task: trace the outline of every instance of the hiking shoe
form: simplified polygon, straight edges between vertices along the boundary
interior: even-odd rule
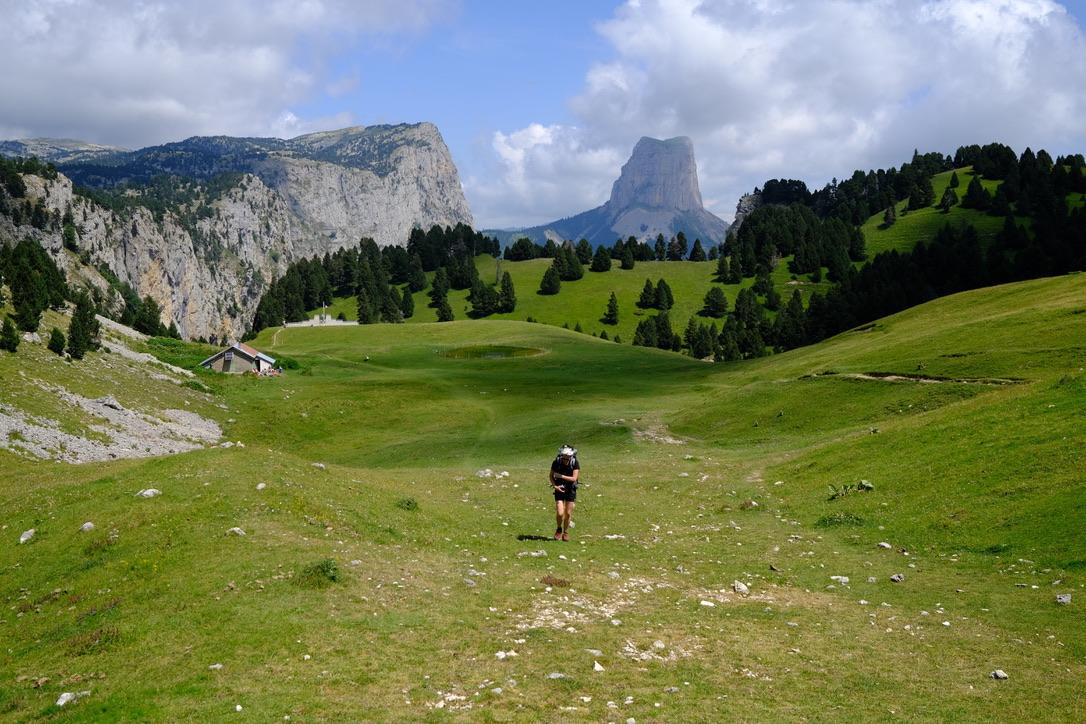
[[[561,529],[557,529],[554,535],[554,539],[557,540],[561,540],[563,535],[562,531]]]
[[[567,532],[563,532],[561,535],[561,540],[563,541],[567,541],[567,543],[570,539],[569,536]]]

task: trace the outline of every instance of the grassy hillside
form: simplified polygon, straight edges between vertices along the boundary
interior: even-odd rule
[[[0,499],[6,544],[0,546],[0,648],[0,717],[8,720],[69,719],[326,719],[539,721],[562,720],[719,721],[722,708],[743,720],[905,717],[911,720],[1082,719],[1086,631],[1081,625],[1086,566],[1080,486],[1086,382],[1082,367],[1086,274],[982,290],[945,298],[815,346],[761,360],[720,366],[653,350],[611,344],[548,326],[499,321],[264,330],[253,345],[298,360],[302,368],[276,380],[221,378],[210,408],[236,445],[156,459],[67,466],[28,461],[0,451]],[[565,440],[579,446],[584,476],[571,543],[521,538],[551,534],[553,519],[544,474],[556,446]],[[875,488],[829,499],[829,491],[863,479]],[[64,690],[90,694],[60,711],[52,704]],[[327,558],[336,564],[333,582],[315,565]],[[134,497],[149,485],[163,491],[156,499]],[[18,534],[33,526],[38,536],[19,546]],[[1071,606],[1057,606],[1054,594],[1071,592]],[[732,592],[735,579],[750,586],[749,596]],[[1006,682],[987,677],[996,667],[1010,674]],[[485,467],[509,477],[477,477]]]
[[[993,236],[1002,228],[1003,219],[977,210],[962,208],[959,204],[946,213],[934,206],[907,212],[908,200],[896,203],[897,221],[887,229],[883,227],[884,209],[868,219],[861,227],[866,240],[869,258],[883,251],[896,250],[902,252],[910,251],[919,241],[930,241],[941,227],[948,223],[956,225],[972,224],[983,239]],[[932,183],[936,204],[940,201],[950,182],[952,174],[957,173],[959,179],[958,196],[962,198],[974,175],[971,165],[932,176]],[[994,193],[1003,181],[982,179],[981,183],[989,193]]]

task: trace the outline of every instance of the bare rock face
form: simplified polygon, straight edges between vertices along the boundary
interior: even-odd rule
[[[472,218],[448,149],[434,124],[358,127],[286,139],[199,138],[131,152],[95,148],[93,157],[82,156],[70,164],[60,160],[61,173],[54,181],[31,175],[23,176],[31,203],[41,199],[58,218],[70,210],[78,231],[78,254],[64,249],[60,230],[17,226],[0,214],[0,243],[11,243],[27,236],[36,239],[57,261],[73,283],[97,288],[115,306],[123,304],[96,267],[103,267],[144,296],[150,296],[162,307],[164,324],[175,323],[182,336],[222,340],[242,336],[265,289],[294,261],[357,245],[362,237],[372,238],[380,245],[405,244],[413,226],[472,224]],[[109,209],[73,191],[72,177],[81,184],[103,186],[123,182],[134,188],[162,174],[204,183],[202,195],[158,213],[138,203],[119,210]],[[48,150],[48,143],[39,139],[33,148]],[[58,143],[64,153],[83,152]]]
[[[745,218],[761,205],[761,194],[756,192],[743,195],[737,204],[736,210],[730,231],[737,234]]]
[[[704,209],[699,187],[693,145],[689,138],[683,137],[661,140],[643,137],[636,145],[630,158],[622,168],[620,177],[614,182],[610,198],[604,205],[578,215],[540,226],[512,232],[488,232],[506,240],[526,236],[536,241],[586,238],[594,245],[612,245],[617,238],[633,236],[642,240],[654,240],[659,233],[668,238],[682,231],[689,240],[700,239],[705,246],[723,242],[728,229],[728,223]]]

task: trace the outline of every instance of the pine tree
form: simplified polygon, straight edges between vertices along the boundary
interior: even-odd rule
[[[717,264],[715,273],[713,279],[718,282],[727,284],[730,278],[729,258],[721,254],[717,259]]]
[[[373,324],[378,320],[374,306],[364,285],[360,285],[357,294],[357,320],[358,324]]]
[[[957,173],[953,171],[948,184],[948,188],[955,189],[959,187],[960,183]]]
[[[959,197],[953,188],[948,186],[940,201],[939,206],[943,213],[949,213],[952,208],[959,202]]]
[[[421,259],[417,253],[411,256],[408,277],[408,290],[411,292],[417,292],[425,289],[427,285],[427,281],[425,273],[423,269]]]
[[[670,310],[674,305],[674,297],[670,287],[665,280],[660,278],[655,289],[654,300],[654,306],[662,311]]]
[[[719,350],[717,358],[718,361],[733,361],[742,359],[742,355],[738,345],[738,326],[733,315],[726,321],[719,336]]]
[[[414,316],[414,300],[409,286],[403,293],[401,301],[401,314],[403,319],[408,319]]]
[[[63,355],[66,344],[66,339],[62,331],[58,327],[53,327],[51,331],[48,343],[48,349],[58,355]]]
[[[85,291],[77,297],[76,306],[71,319],[67,337],[68,351],[73,359],[82,359],[87,352],[97,348],[100,325],[95,316],[94,308]]]
[[[692,350],[695,343],[695,339],[697,334],[697,322],[693,316],[689,318],[689,320],[683,334],[683,343],[687,348]]]
[[[399,323],[403,321],[402,305],[403,301],[397,286],[390,286],[388,291],[381,305],[380,317],[382,322],[391,323]]]
[[[610,253],[601,245],[596,251],[592,259],[590,270],[594,272],[605,272],[610,271],[612,264],[612,259]]]
[[[672,331],[668,312],[662,311],[653,318],[655,322],[657,339],[657,347],[664,350],[673,349],[677,352],[681,347],[682,339]]]
[[[559,293],[561,286],[561,280],[557,266],[553,263],[545,272],[541,281],[539,292],[544,295],[553,295]]]
[[[501,313],[510,313],[514,311],[516,306],[516,297],[513,282],[509,272],[504,272],[501,280],[497,311]]]
[[[593,255],[591,245],[587,240],[582,238],[577,244],[575,248],[576,254],[581,264],[590,264]]]
[[[626,270],[632,270],[635,265],[635,259],[631,248],[627,246],[624,251],[621,260],[621,269]]]
[[[897,215],[896,210],[896,204],[891,203],[886,209],[883,216],[883,227],[888,228],[896,222]]]
[[[741,258],[739,254],[734,254],[729,257],[729,276],[728,283],[735,284],[741,283],[744,275],[743,267],[741,262]]]
[[[437,302],[437,322],[446,322],[454,320],[454,314],[447,297],[443,295]]]
[[[689,256],[689,260],[695,262],[706,261],[706,255],[699,239],[695,239],[694,244]]]
[[[663,261],[666,259],[667,251],[667,245],[662,233],[658,233],[655,241],[654,250],[654,254],[657,261]]]
[[[161,308],[155,300],[148,295],[141,300],[140,307],[133,325],[136,330],[150,336],[161,336],[164,330],[161,320]]]
[[[723,290],[719,287],[713,285],[706,294],[704,300],[704,306],[701,313],[705,316],[716,318],[722,318],[726,315],[728,308],[728,302]]]
[[[20,338],[15,325],[10,317],[6,315],[1,329],[0,327],[0,349],[13,353],[17,351],[18,346],[20,342]]]
[[[431,306],[437,307],[441,298],[445,297],[450,287],[448,274],[445,267],[439,267],[435,273],[429,294],[431,299]]]
[[[606,311],[601,321],[605,324],[612,325],[617,325],[619,318],[618,300],[613,290],[610,295]]]
[[[655,307],[656,303],[656,292],[655,288],[649,279],[646,279],[645,284],[638,300],[637,304],[638,308],[647,309]]]
[[[633,345],[637,346],[652,347],[656,347],[658,341],[656,324],[654,318],[647,318],[639,321],[634,334]]]
[[[775,286],[771,284],[766,293],[766,298],[765,307],[771,311],[776,311],[780,309],[781,305],[781,297]]]
[[[961,201],[962,208],[970,208],[982,211],[988,209],[991,204],[991,197],[988,191],[986,190],[978,177],[974,176],[968,186],[965,194]]]

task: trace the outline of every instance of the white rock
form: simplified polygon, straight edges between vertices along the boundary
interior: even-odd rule
[[[155,496],[161,495],[161,491],[154,488],[144,489],[138,492],[137,495],[138,497],[147,498],[157,497]]]
[[[524,551],[518,552],[517,557],[544,557],[547,555],[546,551],[541,549],[542,550],[528,551]]]
[[[256,490],[260,491],[264,490],[267,486],[266,483],[262,482],[256,486]]]
[[[565,674],[558,672],[552,672],[546,677],[553,680],[562,679],[566,678]]]
[[[243,709],[242,705],[238,704],[235,707],[235,711],[237,712],[241,712]]]
[[[29,529],[21,534],[19,541],[20,544],[25,544],[33,538],[36,533],[36,529]]]
[[[93,531],[95,527],[93,522],[87,521],[80,527],[80,531],[84,532],[88,532]]]
[[[66,692],[62,693],[55,703],[57,707],[62,707],[77,700],[90,695],[90,691],[82,691],[80,692]]]
[[[597,672],[602,672],[605,670],[603,666],[597,661],[594,661],[593,669]]]
[[[1071,594],[1057,594],[1056,598],[1056,602],[1061,605],[1067,605],[1071,603],[1072,598]]]
[[[700,605],[704,607],[715,607],[716,604],[714,602],[706,600],[700,600]]]
[[[598,657],[602,656],[602,650],[594,649],[585,649],[586,652],[596,657]]]
[[[1001,680],[1005,680],[1009,678],[1007,674],[1001,669],[996,669],[990,673],[990,678]]]
[[[890,580],[895,583],[899,583],[905,580],[904,574],[898,573],[890,576]]]
[[[304,654],[303,657],[303,661],[307,661],[311,660],[312,656],[308,654]]]
[[[883,541],[885,542],[878,542],[877,547],[884,549],[891,549],[892,545],[888,542]]]
[[[326,469],[326,465],[322,463],[318,462],[314,462],[311,466],[320,470],[324,470]]]
[[[749,594],[749,587],[744,583],[740,581],[734,580],[732,585],[733,591],[738,594],[745,595]]]
[[[227,530],[227,535],[232,535],[242,537],[246,536],[246,532],[239,527],[233,527]]]
[[[39,334],[35,332],[24,332],[22,336],[22,340],[27,342],[36,343],[41,343],[41,338]]]
[[[227,449],[234,447],[234,443],[230,441],[226,441],[220,444],[221,449],[222,448]]]
[[[216,663],[208,666],[209,670],[217,671],[223,669],[223,664],[220,663]]]
[[[837,582],[842,585],[845,585],[849,583],[849,577],[845,576],[838,575],[830,576],[830,579]]]
[[[503,691],[502,687],[495,687],[490,690],[492,694],[496,695],[500,695],[504,692]]]

